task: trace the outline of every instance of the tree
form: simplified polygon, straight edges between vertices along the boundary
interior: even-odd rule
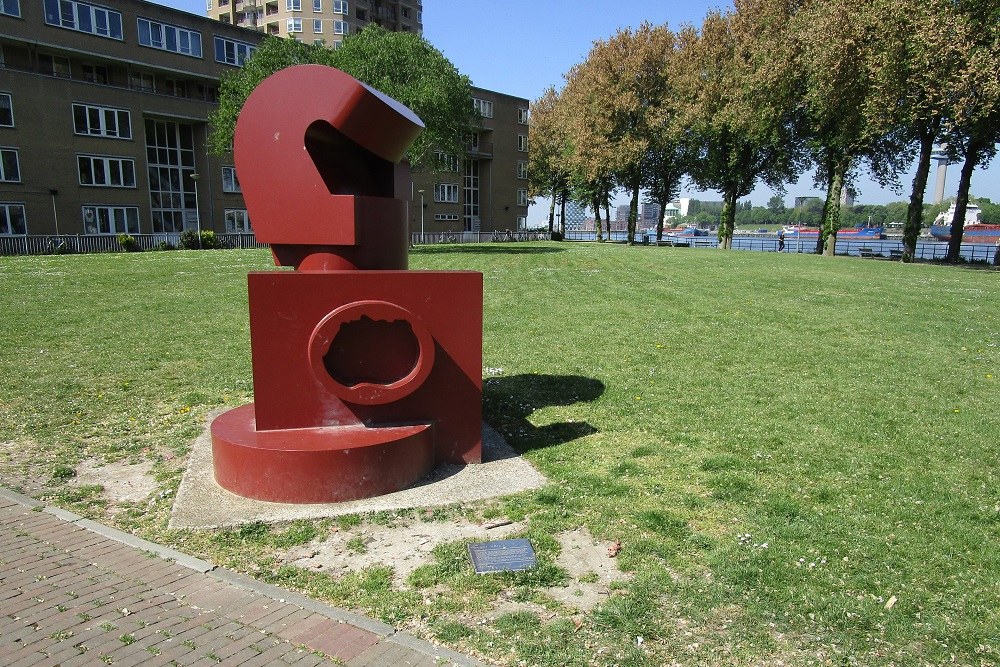
[[[775,214],[783,214],[785,211],[785,207],[784,198],[780,195],[775,194],[769,200],[767,206],[768,210]]]
[[[471,81],[459,72],[447,58],[422,37],[409,32],[389,32],[373,23],[361,31],[346,38],[338,49],[303,44],[293,40],[271,37],[265,38],[240,70],[223,77],[220,90],[220,105],[209,119],[213,128],[209,143],[215,153],[222,153],[230,149],[237,116],[249,94],[266,77],[283,68],[298,64],[313,63],[336,67],[409,107],[422,119],[426,128],[410,147],[408,156],[413,166],[433,169],[438,166],[433,154],[437,150],[456,155],[464,155],[467,137],[478,124],[480,117],[473,107]]]
[[[564,123],[560,116],[561,110],[559,95],[551,85],[531,106],[531,123],[529,127],[529,195],[550,197],[550,206],[548,222],[549,234],[554,231],[555,206],[558,199],[565,194],[569,186],[569,172],[567,166],[567,157],[569,149]]]
[[[665,27],[656,27],[644,22],[636,31],[621,30],[609,40],[595,43],[585,62],[574,67],[568,75],[565,93],[569,109],[566,117],[571,139],[573,170],[581,182],[590,183],[596,191],[611,178],[629,192],[631,202],[626,241],[634,242],[640,192],[646,174],[644,170],[654,147],[654,124],[662,122],[661,109],[668,97],[665,93],[666,67],[674,42],[672,33]]]
[[[719,230],[719,248],[731,248],[738,199],[748,195],[760,180],[777,189],[795,178],[805,166],[804,148],[794,132],[796,113],[790,55],[785,51],[789,4],[780,0],[734,0],[735,11],[725,13],[711,12],[705,18],[700,32],[689,26],[680,31],[676,72],[681,123],[687,130],[687,138],[693,159],[689,175],[700,188],[718,190],[723,193],[724,201]]]
[[[948,255],[948,261],[954,263],[959,261],[972,174],[975,167],[986,166],[996,153],[996,145],[1000,138],[1000,19],[1000,4],[993,0],[967,0],[957,2],[959,10],[971,23],[974,40],[971,54],[962,73],[960,88],[963,92],[946,133],[946,140],[950,149],[964,159],[955,205],[955,213],[952,221]]]

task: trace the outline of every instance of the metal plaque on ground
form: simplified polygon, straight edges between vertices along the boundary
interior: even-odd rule
[[[507,540],[468,544],[468,550],[476,574],[505,571],[521,571],[530,569],[538,565],[531,543],[526,539]]]

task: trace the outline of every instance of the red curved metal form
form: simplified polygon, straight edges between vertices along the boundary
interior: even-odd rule
[[[337,70],[315,64],[288,68],[269,77],[250,95],[238,119],[234,144],[236,167],[257,240],[270,244],[277,265],[294,267],[296,271],[251,273],[248,278],[255,403],[226,412],[212,423],[214,470],[219,485],[239,495],[277,502],[338,502],[401,490],[430,472],[437,463],[477,463],[481,457],[482,274],[470,272],[407,272],[409,171],[400,161],[424,125],[408,108]]]

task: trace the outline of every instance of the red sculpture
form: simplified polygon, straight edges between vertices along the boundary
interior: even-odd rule
[[[413,484],[441,463],[479,463],[481,455],[482,274],[474,272],[407,271],[408,221],[406,198],[410,185],[408,168],[398,163],[424,125],[409,109],[334,68],[303,64],[283,70],[266,79],[250,95],[237,121],[234,150],[237,170],[257,239],[270,244],[277,265],[295,267],[294,271],[255,272],[248,275],[251,340],[255,402],[222,414],[212,424],[215,478],[222,487],[242,496],[278,502],[335,502],[389,493]]]

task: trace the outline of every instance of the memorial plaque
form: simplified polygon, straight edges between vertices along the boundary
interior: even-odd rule
[[[530,569],[537,565],[537,560],[530,541],[526,539],[515,539],[480,543],[468,544],[468,549],[476,574],[482,574],[491,572],[510,571],[522,571]]]

